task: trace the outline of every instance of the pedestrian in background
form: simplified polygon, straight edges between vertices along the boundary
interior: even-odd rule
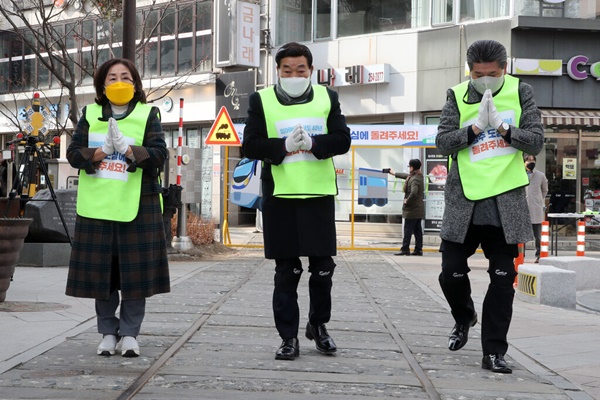
[[[77,212],[73,245],[69,267],[66,294],[75,297],[94,298],[98,330],[104,337],[97,349],[97,355],[114,355],[119,341],[121,342],[121,356],[136,357],[141,353],[137,339],[145,313],[146,298],[156,294],[170,292],[170,286],[165,233],[161,208],[162,187],[159,181],[159,171],[168,155],[158,108],[146,105],[146,97],[139,74],[132,62],[125,59],[111,59],[100,66],[94,75],[95,103],[85,106],[67,151],[67,158],[71,166],[78,169],[80,174],[77,196]],[[120,314],[115,315],[120,304]]]
[[[422,220],[424,216],[425,209],[424,204],[424,178],[421,169],[421,161],[418,159],[411,159],[408,164],[409,173],[395,172],[389,167],[389,174],[393,175],[397,178],[405,180],[403,188],[404,196],[402,211],[403,225],[403,241],[399,252],[394,255],[411,255],[422,256],[423,242]],[[415,244],[414,251],[410,253],[410,245],[412,234],[415,238]]]
[[[314,340],[317,350],[326,354],[335,353],[337,348],[325,325],[330,320],[332,278],[335,266],[332,256],[336,256],[336,237],[334,196],[338,193],[333,156],[348,152],[351,142],[350,132],[340,108],[337,93],[322,86],[310,84],[313,70],[313,57],[307,46],[292,42],[282,46],[275,55],[278,78],[277,85],[258,91],[250,96],[242,150],[247,157],[263,161],[262,176],[262,209],[265,258],[275,260],[273,307],[275,325],[283,342],[275,354],[275,359],[292,360],[299,356],[298,332],[299,328],[299,313],[297,287],[303,270],[300,256],[308,257],[310,307],[305,334],[308,339]]]
[[[545,199],[548,192],[548,183],[545,174],[535,169],[536,163],[536,155],[526,154],[524,159],[526,171],[529,179],[529,184],[526,188],[527,201],[529,209],[532,226],[535,239],[535,259],[534,263],[539,263],[541,247],[541,232],[542,224],[546,219],[545,212],[546,208],[545,203]]]
[[[507,54],[504,45],[492,40],[481,40],[473,43],[467,50],[467,58],[471,79],[455,86],[447,91],[447,99],[442,111],[435,143],[441,154],[451,157],[450,168],[445,187],[445,207],[440,234],[441,238],[442,268],[439,281],[455,322],[449,337],[448,348],[453,351],[459,350],[467,343],[469,328],[477,323],[477,315],[471,295],[468,260],[480,245],[489,262],[488,271],[490,282],[482,306],[481,342],[483,351],[482,368],[501,373],[512,373],[504,358],[508,348],[507,336],[512,316],[515,271],[514,258],[518,256],[518,244],[534,240],[526,197],[525,187],[529,182],[522,165],[523,153],[538,154],[543,146],[544,136],[540,113],[535,103],[531,86],[507,74]]]

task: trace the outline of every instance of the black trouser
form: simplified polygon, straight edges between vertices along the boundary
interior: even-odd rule
[[[299,324],[299,313],[297,288],[303,270],[300,258],[291,258],[289,259],[276,259],[273,299],[273,310],[276,327],[282,339],[294,338],[298,336]],[[309,293],[310,299],[309,320],[312,325],[319,325],[329,322],[331,314],[331,299],[332,277],[335,265],[331,256],[323,257],[308,257],[309,263],[308,271],[312,274],[309,279]]]
[[[532,224],[533,231],[535,239],[535,247],[536,251],[535,252],[535,256],[536,258],[540,256],[541,246],[541,232],[542,224]]]
[[[403,238],[402,245],[400,251],[405,252],[410,252],[410,247],[411,235],[414,234],[415,238],[415,243],[414,252],[421,252],[423,247],[423,233],[421,225],[421,219],[419,218],[417,219],[403,219]]]
[[[502,228],[491,226],[481,226],[471,225],[468,231],[463,244],[443,240],[440,249],[442,253],[442,271],[439,277],[439,281],[456,323],[461,324],[468,324],[473,318],[475,311],[471,295],[471,289],[468,274],[470,270],[467,263],[468,258],[475,253],[479,244],[489,262],[488,273],[490,277],[490,283],[483,302],[481,323],[482,327],[481,337],[483,354],[501,353],[505,354],[508,348],[507,336],[512,316],[512,306],[515,292],[513,286],[515,276],[514,259],[518,254],[518,244],[506,244]]]

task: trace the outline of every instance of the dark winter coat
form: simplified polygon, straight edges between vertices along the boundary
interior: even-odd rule
[[[424,178],[422,173],[420,170],[412,174],[397,172],[394,174],[396,178],[404,179],[406,180],[403,188],[404,192],[404,199],[402,211],[402,215],[403,219],[420,219],[424,218],[425,211],[424,198]]]
[[[166,246],[166,240],[160,204],[162,189],[158,179],[158,173],[168,155],[158,109],[153,106],[147,122],[142,146],[131,146],[136,162],[130,162],[130,167],[143,168],[141,196],[138,216],[132,222],[122,222],[76,217],[75,230],[67,283],[66,294],[72,296],[107,300],[111,291],[120,288],[122,299],[137,299],[171,291]],[[84,108],[82,117],[79,121],[67,153],[67,159],[72,166],[92,174],[99,164],[91,161],[96,148],[88,148],[88,132],[89,126],[85,116],[86,108]],[[110,106],[103,106],[104,119],[113,115]],[[133,110],[135,104],[131,104],[128,110],[127,115]]]
[[[263,203],[262,203],[265,256],[270,259],[278,259],[302,256],[332,256],[336,254],[335,208],[334,196],[327,196],[304,199],[293,199],[272,197],[274,185],[270,165],[280,165],[286,155],[284,138],[268,138],[264,113],[269,111],[264,109],[259,93],[253,93],[249,99],[249,108],[243,138],[242,151],[246,157],[263,161],[262,176]],[[348,152],[351,144],[350,132],[344,116],[341,111],[337,93],[328,89],[331,107],[327,122],[328,134],[313,136],[312,152],[317,159],[324,159]],[[307,101],[312,101],[312,92]],[[289,179],[295,179],[292,175]]]
[[[440,236],[443,239],[454,242],[463,243],[472,220],[474,207],[476,202],[468,200],[464,194],[458,168],[458,163],[452,160],[445,187],[445,207]],[[540,113],[535,103],[532,86],[520,81],[519,90],[520,103],[522,110],[519,127],[511,126],[506,139],[510,145],[528,154],[536,155],[542,150],[544,139],[544,133]],[[521,187],[494,197],[497,212],[507,243],[512,244],[525,243],[534,239],[525,192],[525,187]],[[447,93],[447,100],[442,112],[436,138],[436,146],[440,153],[446,156],[452,156],[472,143],[475,137],[471,127],[460,128],[460,115],[453,90],[449,89]],[[470,84],[467,93],[469,103],[480,103],[482,96]]]

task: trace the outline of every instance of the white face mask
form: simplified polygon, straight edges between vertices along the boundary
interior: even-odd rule
[[[279,84],[284,91],[291,97],[298,97],[305,93],[311,82],[310,78],[299,77],[295,77],[285,78],[279,77]]]
[[[504,75],[499,76],[501,77],[496,77],[486,76],[479,78],[475,79],[471,78],[472,83],[477,92],[483,95],[486,89],[490,89],[492,93],[497,92],[502,86],[504,82]]]

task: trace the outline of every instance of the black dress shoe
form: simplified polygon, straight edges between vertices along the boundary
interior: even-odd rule
[[[309,321],[306,328],[306,338],[315,341],[316,349],[321,352],[327,354],[332,354],[336,352],[337,348],[333,340],[329,335],[326,329],[325,324],[321,324],[316,326],[311,325]]]
[[[288,339],[284,339],[278,350],[276,352],[275,359],[282,360],[293,360],[299,356],[299,343],[297,338],[292,338]]]
[[[482,368],[485,369],[493,371],[491,372],[501,373],[512,374],[512,369],[508,367],[507,363],[504,359],[504,354],[490,354],[483,357],[482,362]]]
[[[401,251],[399,252],[394,254],[394,255],[401,256],[409,256],[410,254],[410,252],[408,251]]]
[[[411,254],[411,255],[416,256],[423,256],[423,252],[421,251],[413,251]]]
[[[452,351],[456,351],[460,349],[465,346],[468,341],[468,332],[470,327],[474,326],[477,322],[477,314],[475,314],[472,320],[467,325],[463,324],[455,324],[449,336],[448,348]]]

